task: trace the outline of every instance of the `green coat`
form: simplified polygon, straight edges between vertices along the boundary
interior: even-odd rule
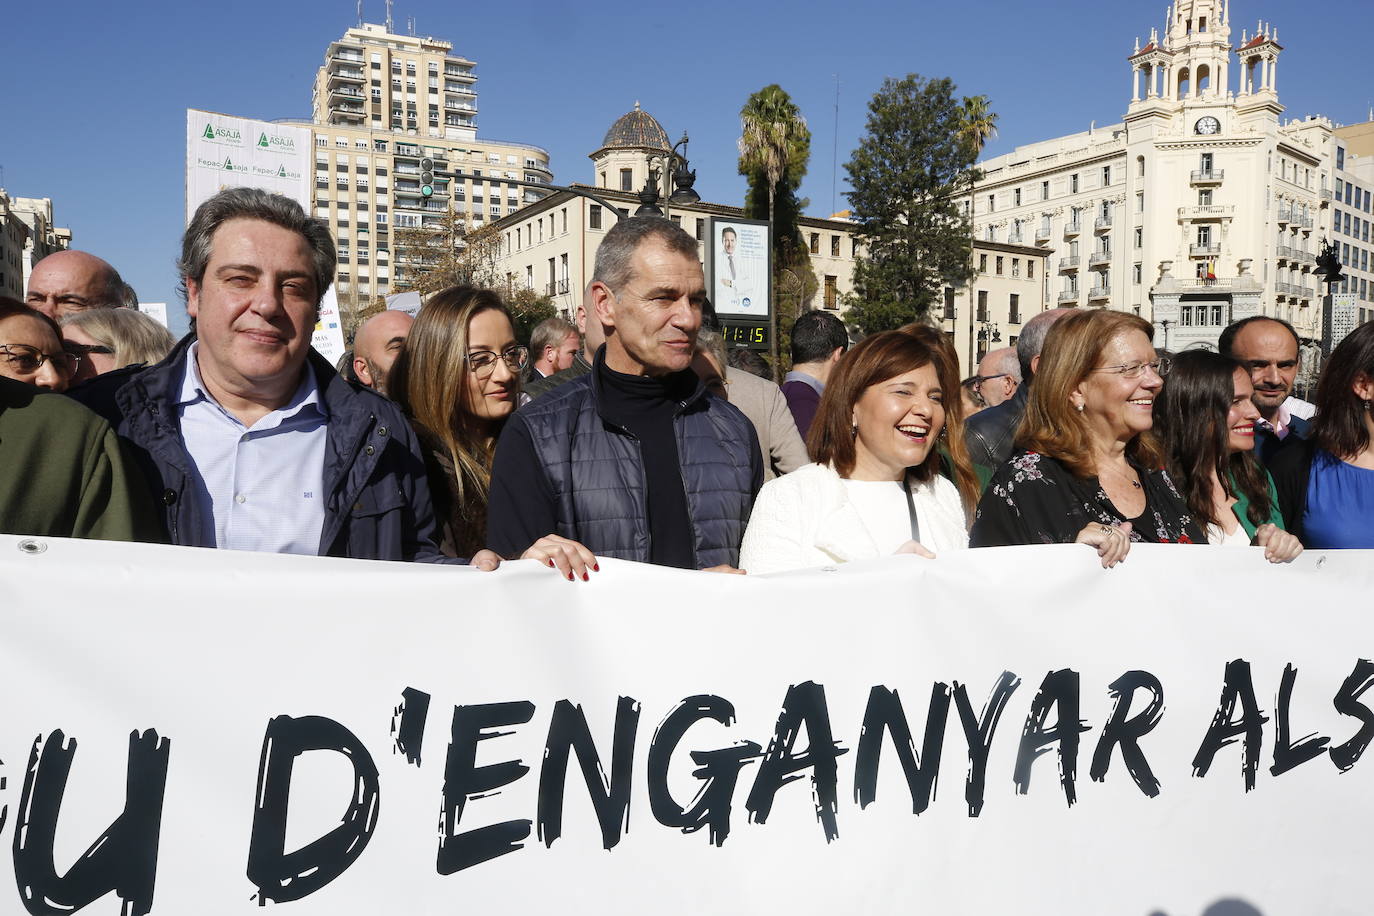
[[[1258,525],[1249,520],[1248,512],[1250,501],[1244,493],[1237,486],[1235,480],[1231,478],[1230,483],[1232,491],[1238,498],[1236,503],[1232,507],[1234,514],[1253,542]],[[1264,474],[1269,491],[1271,508],[1269,516],[1263,523],[1272,523],[1281,530],[1286,529],[1280,512],[1277,493],[1273,479],[1266,470]]]
[[[139,470],[128,461],[110,425],[87,408],[65,397],[0,376],[0,533],[10,534],[119,540],[161,540],[156,521],[150,514],[151,502]]]

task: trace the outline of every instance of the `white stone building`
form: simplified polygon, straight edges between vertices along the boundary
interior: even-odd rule
[[[986,174],[972,195],[974,232],[980,240],[1035,246],[1051,253],[1050,305],[1129,309],[1155,322],[1157,344],[1174,349],[1214,344],[1223,326],[1254,313],[1279,316],[1293,323],[1301,336],[1315,344],[1322,332],[1322,288],[1313,272],[1321,238],[1333,236],[1334,189],[1371,181],[1336,165],[1339,130],[1324,117],[1285,121],[1277,90],[1278,31],[1265,22],[1235,34],[1226,0],[1181,0],[1168,11],[1163,35],[1156,30],[1129,55],[1130,95],[1122,122],[1020,147],[980,163]],[[1367,227],[1367,219],[1344,207],[1354,226]]]
[[[566,191],[556,191],[493,224],[501,232],[501,250],[494,269],[512,285],[549,293],[562,314],[571,317],[591,278],[596,250],[617,217],[605,212],[605,207],[590,198]],[[591,153],[593,184],[571,184],[571,189],[590,192],[627,217],[640,205],[639,193],[653,168],[661,170],[672,143],[659,122],[637,105],[610,127],[597,151]],[[808,247],[817,286],[814,298],[802,298],[797,290],[780,283],[773,300],[782,307],[841,309],[844,296],[851,291],[856,248],[849,220],[824,219],[802,216],[797,222]],[[742,208],[704,202],[669,206],[666,215],[698,240],[702,263],[708,262],[709,218],[740,218]]]

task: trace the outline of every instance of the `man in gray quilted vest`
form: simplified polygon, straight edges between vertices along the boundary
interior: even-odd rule
[[[662,217],[633,217],[619,220],[599,246],[588,299],[608,341],[596,354],[591,372],[564,384],[521,408],[506,424],[494,456],[488,517],[488,545],[502,555],[516,557],[541,537],[552,534],[582,543],[596,555],[682,568],[734,571],[745,527],[764,472],[755,430],[741,412],[725,400],[711,397],[690,367],[707,291],[695,239]]]

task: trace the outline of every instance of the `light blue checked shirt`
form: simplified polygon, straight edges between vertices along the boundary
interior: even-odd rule
[[[306,364],[300,384],[287,404],[246,427],[211,397],[198,372],[198,342],[192,344],[177,404],[182,439],[194,462],[193,498],[199,502],[207,528],[201,535],[223,549],[317,555],[324,521],[326,493],[321,492],[329,416],[312,371]]]

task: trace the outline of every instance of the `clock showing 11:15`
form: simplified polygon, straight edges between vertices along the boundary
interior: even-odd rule
[[[1221,124],[1217,118],[1210,116],[1206,116],[1199,119],[1195,124],[1195,132],[1199,135],[1213,135],[1219,133]]]

